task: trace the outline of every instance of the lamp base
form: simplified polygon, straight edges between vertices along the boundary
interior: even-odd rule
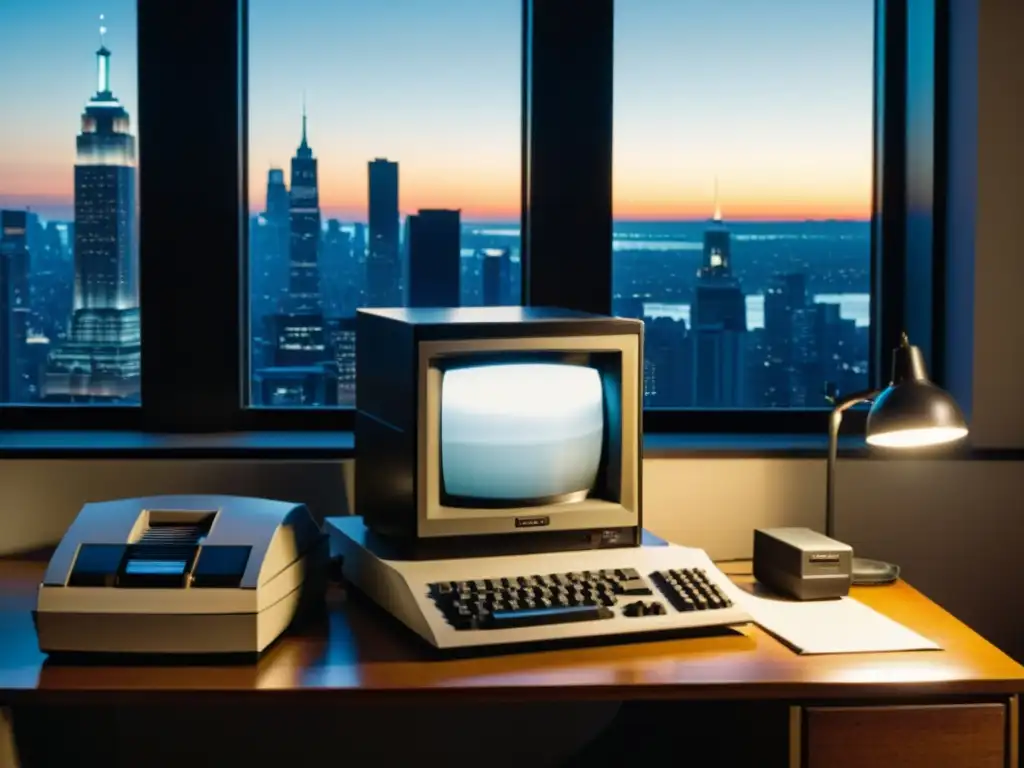
[[[893,583],[899,578],[900,570],[898,565],[893,564],[878,560],[854,557],[852,561],[852,584],[858,586],[881,585]]]

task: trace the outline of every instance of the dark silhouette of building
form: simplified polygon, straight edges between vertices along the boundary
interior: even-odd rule
[[[270,364],[257,370],[254,375],[252,393],[255,406],[316,407],[337,405],[337,367],[333,360],[323,314],[319,312],[306,313],[284,313],[267,316],[265,334],[270,346]]]
[[[516,305],[520,302],[511,300],[511,285],[512,279],[511,256],[509,248],[486,248],[479,251],[482,260],[483,306]]]
[[[29,237],[30,217],[26,211],[5,210],[0,213],[0,259],[4,262],[0,288],[0,346],[0,374],[5,380],[0,386],[0,402],[27,402],[34,387],[36,376],[31,370],[28,346],[30,311],[30,262]]]
[[[284,313],[268,317],[269,325],[268,336],[272,341],[273,353],[271,366],[276,367],[309,367],[328,361],[330,357],[326,342],[324,318],[321,312],[313,313]]]
[[[865,388],[865,379],[867,375],[867,349],[858,349],[860,333],[854,320],[842,318],[840,303],[816,303],[808,313],[811,317],[809,323],[810,349],[807,388],[809,392],[808,405],[821,406],[826,383],[842,394],[848,394]]]
[[[327,320],[327,328],[329,343],[334,352],[337,375],[337,405],[345,407],[355,407],[356,381],[356,317],[340,317]]]
[[[46,357],[51,344],[67,339],[69,320],[73,311],[74,264],[71,258],[71,250],[66,241],[68,225],[62,222],[50,221],[44,225],[35,214],[29,213],[29,249],[31,264],[30,276],[31,292],[31,315],[30,356],[42,356],[41,362],[32,368],[38,379],[34,399],[40,398],[41,374],[46,370]]]
[[[16,388],[15,376],[16,364],[15,352],[17,345],[12,309],[13,301],[13,289],[10,277],[11,267],[11,259],[5,254],[0,251],[0,404],[12,402],[12,393]]]
[[[30,214],[25,210],[5,210],[0,212],[0,247],[10,260],[10,279],[14,306],[28,308],[30,304],[30,280],[31,264],[29,240]]]
[[[365,305],[367,298],[366,278],[367,260],[367,237],[366,226],[362,223],[355,223],[353,227],[352,242],[353,267],[356,271],[355,280],[357,296],[353,306],[357,308]]]
[[[720,325],[727,331],[746,332],[746,309],[745,300],[739,280],[733,273],[731,259],[731,236],[716,207],[716,213],[704,233],[702,262],[698,272],[695,290],[696,299],[692,321],[694,326],[713,326]]]
[[[368,162],[368,196],[369,238],[366,265],[366,307],[388,307],[401,305],[401,266],[399,255],[399,176],[398,163],[379,158]]]
[[[461,235],[460,210],[422,209],[416,215],[408,216],[409,250],[409,307],[458,307],[460,299],[460,241]]]
[[[302,134],[300,144],[291,162],[291,186],[289,196],[290,242],[289,257],[289,290],[287,311],[297,313],[322,311],[318,260],[321,232],[318,190],[317,162],[307,141],[307,117],[304,108],[302,118]]]
[[[759,404],[766,407],[791,407],[806,399],[804,376],[806,372],[801,366],[801,361],[806,361],[810,353],[806,346],[806,328],[809,318],[806,313],[808,305],[806,275],[799,273],[774,275],[765,293],[764,364],[760,372],[761,380],[757,387],[759,391]]]
[[[347,315],[353,315],[357,306],[358,298],[353,299],[351,293],[352,283],[356,278],[355,271],[352,266],[351,242],[349,233],[342,228],[341,222],[336,219],[328,219],[326,231],[323,233],[321,251],[322,284],[324,311],[327,317],[339,317]]]
[[[258,405],[273,407],[334,407],[338,405],[337,398],[338,391],[336,366],[332,363],[325,363],[320,365],[300,367],[262,369],[254,375],[253,386],[254,397]]]
[[[87,104],[81,120],[81,132],[77,138],[77,157],[74,171],[75,209],[74,259],[75,275],[73,312],[69,339],[50,354],[42,393],[46,400],[100,402],[135,401],[139,398],[141,350],[140,325],[138,307],[138,271],[135,143],[128,114],[110,89],[110,52],[103,44],[97,52],[97,92]]]
[[[688,352],[689,340],[686,323],[682,320],[663,318],[645,318],[644,341],[645,358],[644,401],[647,407],[688,407],[692,405],[693,385],[690,369],[691,356]]]
[[[268,172],[264,211],[253,218],[250,234],[251,268],[250,280],[251,300],[251,311],[255,321],[267,315],[283,310],[290,288],[290,250],[291,232],[289,196],[283,170],[272,167]]]
[[[715,215],[704,232],[702,259],[695,287],[695,300],[691,315],[692,386],[694,406],[702,408],[742,408],[746,400],[745,333],[747,329],[745,300],[739,280],[732,272],[730,232],[722,220],[716,199]]]

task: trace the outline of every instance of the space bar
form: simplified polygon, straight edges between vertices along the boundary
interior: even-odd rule
[[[558,608],[517,610],[513,611],[496,611],[490,615],[490,620],[483,624],[480,628],[497,629],[537,626],[613,618],[614,614],[610,609],[600,606],[570,606]]]

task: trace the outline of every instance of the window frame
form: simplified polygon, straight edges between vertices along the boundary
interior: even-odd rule
[[[141,406],[0,406],[2,429],[127,430],[162,433],[352,430],[354,409],[248,409],[250,334],[248,312],[248,0],[180,0],[174,4],[138,1],[138,117],[140,229],[140,301],[143,330]],[[609,313],[612,293],[612,97],[615,0],[523,0],[521,242],[524,302]],[[942,379],[947,134],[948,0],[875,0],[875,90],[871,276],[872,286],[871,383],[881,385],[888,377],[888,352],[905,327],[931,360],[935,378]],[[825,433],[828,411],[822,410],[702,410],[644,409],[644,432],[697,433]],[[931,156],[908,154],[907,147],[922,140],[931,141]],[[851,413],[844,423],[852,430],[862,429],[864,413]],[[910,66],[931,45],[935,53],[928,66]],[[203,233],[202,254],[189,242],[195,232]],[[931,98],[911,100],[907,94],[928,90]]]

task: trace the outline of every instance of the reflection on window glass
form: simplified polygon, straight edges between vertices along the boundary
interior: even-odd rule
[[[802,0],[709,2],[705,0],[631,0],[616,4],[615,57],[613,308],[617,314],[645,319],[645,404],[653,408],[796,408],[825,406],[824,387],[849,392],[867,387],[872,149],[873,0]]]
[[[249,101],[251,405],[269,407],[352,407],[355,395],[355,310],[360,307],[519,305],[521,290],[519,247],[521,0],[404,0],[400,3],[359,0],[250,0]]]
[[[132,123],[136,99],[135,0],[108,0],[101,8],[74,0],[6,0],[0,7],[0,23],[4,42],[0,49],[0,102],[6,106],[0,119],[0,404],[138,404],[140,396],[140,328],[138,294],[137,126]]]

